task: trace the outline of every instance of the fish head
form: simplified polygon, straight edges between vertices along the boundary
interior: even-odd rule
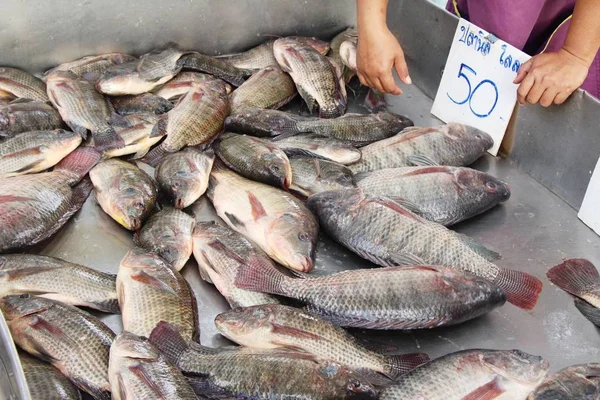
[[[549,362],[541,357],[529,354],[519,350],[510,350],[506,351],[501,350],[497,351],[483,352],[482,359],[483,364],[496,373],[512,381],[521,382],[527,385],[536,385],[542,382],[546,376],[549,370]]]
[[[135,247],[127,253],[121,261],[119,268],[124,270],[129,269],[133,270],[144,269],[162,269],[166,268],[169,269],[170,267],[164,259],[157,254],[140,247]]]
[[[266,347],[264,341],[268,341],[273,329],[274,316],[273,314],[272,305],[260,305],[243,308],[236,308],[230,311],[219,314],[215,319],[215,324],[217,328],[224,336],[233,340],[243,345],[251,344],[254,346]]]
[[[272,252],[275,259],[282,264],[295,270],[303,272],[309,272],[313,267],[313,262],[316,249],[316,245],[318,230],[318,226],[314,218],[302,214],[286,213],[271,222],[265,232],[265,238]]]
[[[10,112],[10,108],[8,107],[3,107],[1,108],[0,109],[0,131],[8,130],[9,127],[11,123]]]
[[[481,152],[488,150],[494,145],[494,141],[490,135],[481,130],[471,126],[457,123],[450,123],[445,126],[447,136],[454,139],[463,141],[478,149],[481,149]]]
[[[101,93],[119,93],[122,89],[130,84],[132,77],[139,76],[139,75],[136,71],[137,61],[127,63],[114,65],[103,72],[96,84],[96,89]]]
[[[358,70],[357,69],[357,65],[356,61],[357,49],[355,44],[349,40],[345,40],[340,46],[339,52],[342,61],[344,65],[354,71]]]
[[[110,357],[132,358],[137,360],[142,359],[150,361],[154,361],[159,359],[160,355],[156,348],[146,340],[132,333],[125,331],[123,331],[116,337],[111,346],[110,351]]]
[[[111,191],[111,194],[117,197],[116,201],[110,203],[109,215],[123,226],[131,230],[137,230],[141,228],[142,223],[153,207],[153,198],[150,196],[145,196],[141,189],[137,187],[130,186],[118,191]]]
[[[175,208],[182,209],[186,207],[190,197],[197,198],[196,194],[202,191],[203,187],[202,182],[199,182],[195,174],[189,171],[179,170],[169,177],[166,183],[169,188],[169,192],[171,195]]]
[[[5,318],[9,321],[30,315],[37,314],[46,310],[52,305],[49,300],[38,297],[35,297],[28,294],[24,294],[22,295],[10,295],[0,299],[0,309],[3,313]]]
[[[478,202],[485,202],[486,198],[492,205],[497,203],[506,201],[510,198],[511,194],[510,188],[508,184],[500,180],[489,174],[469,168],[458,168],[455,172],[456,181],[460,187],[466,189],[476,197]]]
[[[52,135],[55,140],[48,144],[47,145],[47,149],[49,153],[51,153],[65,149],[75,150],[79,145],[82,141],[82,137],[80,135],[73,132],[60,129],[52,131]]]
[[[290,161],[283,151],[277,148],[276,148],[269,152],[266,152],[262,155],[261,160],[265,167],[268,175],[267,178],[269,182],[276,186],[288,189],[292,181],[292,171]]]
[[[334,190],[348,188],[352,188],[356,187],[353,172],[348,168],[345,167],[341,168],[337,168],[325,171],[324,173],[325,177],[323,182],[325,187],[329,190]]]
[[[309,197],[307,206],[321,218],[328,218],[337,215],[355,207],[365,199],[363,191],[357,188],[350,188],[352,189],[333,190],[315,194]]]

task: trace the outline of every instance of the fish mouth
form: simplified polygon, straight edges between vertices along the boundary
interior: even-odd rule
[[[182,198],[177,198],[175,201],[175,208],[179,209],[183,209],[184,207],[184,203]]]
[[[313,268],[313,259],[307,256],[303,256],[300,262],[301,267],[300,272],[310,272]]]
[[[501,195],[501,202],[504,202],[510,199],[511,195],[511,190],[509,185],[508,184],[504,184],[504,189]]]

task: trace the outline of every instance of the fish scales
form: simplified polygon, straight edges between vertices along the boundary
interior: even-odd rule
[[[45,130],[51,130],[61,128],[62,124],[62,120],[58,112],[50,105],[44,102],[30,101],[31,102],[9,104],[0,107],[0,136],[7,137],[12,137],[17,134],[30,131]]]
[[[297,94],[296,88],[293,81],[288,74],[282,71],[279,68],[269,67],[255,73],[245,82],[238,88],[230,94],[231,110],[232,115],[242,112],[245,108],[272,108],[277,109],[291,101]]]
[[[23,352],[19,352],[19,357],[31,399],[58,400],[81,400],[81,395],[79,391],[58,369],[47,363],[30,356]]]
[[[46,91],[46,84],[41,80],[29,73],[15,68],[0,67],[0,92],[6,92],[13,96],[13,98],[20,98],[29,99],[42,102],[46,102],[49,100]]]

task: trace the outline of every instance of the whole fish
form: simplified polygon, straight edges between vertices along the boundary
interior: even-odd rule
[[[589,320],[597,326],[600,326],[600,275],[595,267],[589,260],[583,259],[567,259],[562,263],[552,268],[546,273],[549,280],[563,290],[569,293],[575,297],[575,304],[579,311]]]
[[[19,352],[20,363],[24,374],[31,399],[60,400],[81,400],[81,395],[78,389],[57,369],[51,365],[30,356],[23,352]]]
[[[527,400],[567,400],[576,399],[595,400],[600,398],[600,364],[596,363],[581,364],[568,367],[561,370],[556,373],[549,376],[527,397]]]
[[[350,168],[354,173],[371,171],[380,169],[410,166],[438,165],[459,166],[466,166],[472,163],[484,154],[487,150],[493,146],[493,139],[486,133],[470,126],[453,123],[436,127],[408,128],[395,136],[374,143],[362,148],[362,160]]]
[[[101,162],[90,171],[90,177],[95,190],[97,200],[103,211],[125,228],[131,230],[139,229],[152,210],[156,201],[157,195],[156,185],[151,177],[135,165],[131,163],[117,159],[111,159]]]
[[[319,116],[323,118],[335,118],[343,115],[346,109],[347,101],[345,94],[345,88],[340,83],[340,77],[335,67],[328,58],[322,55],[313,48],[302,43],[292,38],[282,38],[275,41],[273,47],[274,55],[283,71],[289,73],[295,83],[299,93],[306,103],[311,112],[318,104],[319,110]]]
[[[315,134],[298,134],[287,137],[277,137],[271,140],[275,144],[285,152],[288,156],[301,155],[324,159],[346,165],[354,164],[360,161],[362,156],[362,151],[340,140]]]
[[[253,71],[249,69],[242,69],[234,66],[224,60],[206,55],[196,52],[192,52],[181,57],[181,64],[183,68],[210,74],[227,82],[235,86],[239,86],[243,83],[245,79],[251,75]]]
[[[0,297],[12,294],[24,294],[28,293],[76,306],[83,306],[110,313],[119,313],[114,275],[102,272],[77,264],[46,256],[29,254],[13,254],[11,255],[0,255]]]
[[[49,100],[46,91],[46,86],[43,81],[37,78],[29,73],[19,69],[4,67],[0,67],[0,97],[5,97],[11,99],[18,98],[29,99],[42,102],[48,102]]]
[[[113,97],[109,100],[117,112],[121,115],[138,114],[149,113],[158,115],[163,114],[171,110],[175,106],[167,100],[157,95],[149,93],[145,93],[140,95],[125,96]]]
[[[324,229],[331,237],[362,257],[379,265],[385,266],[422,264],[445,265],[457,270],[469,273],[493,283],[505,291],[507,300],[520,308],[531,309],[535,306],[542,288],[541,280],[524,272],[502,268],[491,262],[499,258],[499,254],[487,249],[470,238],[450,230],[439,224],[425,220],[388,198],[369,196],[360,189],[347,189],[316,194],[309,199],[309,207],[317,213]]]
[[[250,257],[259,257],[265,262],[271,262],[269,258],[258,246],[230,228],[211,221],[196,223],[193,238],[193,253],[198,265],[202,279],[215,285],[228,302],[232,308],[263,304],[276,304],[280,303],[275,297],[267,294],[239,289],[233,284],[239,270],[244,267]]]
[[[134,334],[124,331],[117,336],[110,350],[110,357],[108,374],[114,400],[147,400],[151,399],[188,400],[198,399],[189,382],[177,368],[172,364],[151,344],[145,339],[140,338]]]
[[[91,148],[79,148],[63,159],[51,172],[0,179],[0,252],[17,249],[36,244],[50,237],[56,232],[80,209],[87,198],[92,188],[89,179],[77,184],[80,180],[100,159],[100,154]]]
[[[396,383],[383,389],[380,395],[380,400],[399,400],[426,399],[430,400],[489,399],[525,400],[527,396],[538,384],[542,382],[549,369],[549,362],[540,357],[531,355],[518,350],[484,350],[475,349],[461,351],[444,356],[430,362],[400,377]]]
[[[26,295],[4,297],[0,302],[0,308],[6,318],[14,342],[26,352],[50,363],[80,389],[88,393],[96,400],[110,400],[110,385],[108,379],[109,350],[115,336],[111,330],[94,316],[75,307],[48,299]]]
[[[175,103],[193,87],[200,83],[208,81],[213,81],[218,80],[211,75],[194,72],[182,72],[158,89],[154,91],[156,95]],[[231,92],[231,86],[225,83],[225,87],[228,94]]]
[[[66,124],[75,132],[79,134],[85,139],[89,130],[94,138],[95,147],[100,151],[116,148],[123,147],[123,140],[115,131],[111,124],[111,113],[106,99],[94,89],[93,84],[80,78],[68,71],[57,71],[48,76],[47,81],[48,96]]]
[[[214,349],[187,342],[168,324],[161,322],[150,335],[150,342],[154,345],[191,379],[197,393],[209,398],[269,399],[273,400],[296,399],[319,399],[323,400],[334,399],[377,399],[377,394],[374,388],[359,375],[346,367],[330,361],[316,359],[309,354],[284,351],[269,351],[254,349]]]
[[[289,159],[286,155],[280,148],[265,140],[251,136],[232,134],[234,133],[228,133],[220,136],[214,147],[217,155],[223,163],[236,172],[249,179],[285,189],[289,188],[292,181],[292,172]]]
[[[31,101],[8,104],[0,107],[0,137],[12,137],[19,133],[31,131],[44,130],[51,130],[60,128],[62,125],[62,121],[58,112],[50,105],[43,102]]]
[[[341,164],[321,159],[303,156],[292,156],[290,160],[292,171],[292,185],[290,185],[290,190],[306,197],[325,191],[356,187],[353,175],[349,168]]]
[[[140,248],[134,248],[127,253],[120,263],[116,280],[118,299],[121,308],[124,330],[140,336],[148,337],[159,321],[166,321],[175,327],[186,340],[199,340],[197,307],[194,294],[186,280],[164,260],[156,254]]]
[[[254,242],[273,259],[279,263],[289,268],[304,272],[312,271],[318,232],[318,224],[314,216],[300,201],[290,194],[274,187],[246,179],[224,168],[219,168],[215,165],[211,174],[209,189],[207,193],[215,208],[218,215],[234,230],[242,234]]]
[[[87,56],[74,61],[61,64],[56,67],[45,72],[43,77],[46,77],[56,71],[70,71],[76,75],[92,82],[97,81],[103,72],[110,67],[114,65],[126,63],[136,60],[136,57],[130,55],[119,53],[110,53],[106,54],[91,56]]]
[[[202,152],[192,148],[188,148],[182,151],[168,155],[162,159],[155,170],[155,178],[158,184],[160,191],[168,197],[172,202],[175,208],[180,209],[188,207],[201,197],[206,191],[215,156],[212,148]]]
[[[242,112],[228,116],[225,122],[225,129],[235,133],[246,134],[259,137],[265,137],[276,136],[285,133],[293,133],[297,132],[297,120],[305,118],[300,116],[277,110],[263,109],[244,109]]]
[[[215,325],[222,335],[243,346],[266,349],[272,349],[281,347],[304,351],[349,367],[361,373],[365,376],[381,374],[389,378],[393,379],[428,361],[430,357],[421,353],[387,356],[368,350],[343,329],[313,314],[308,313],[300,309],[283,305],[269,304],[234,310],[219,314],[215,319]]]
[[[125,144],[123,148],[106,150],[103,154],[105,159],[119,157],[124,155],[133,154],[132,159],[139,159],[146,155],[152,146],[160,141],[162,137],[151,137],[152,132],[158,120],[158,116],[151,114],[133,114],[123,117],[123,119],[128,125],[116,128],[117,134],[121,137]]]
[[[72,132],[60,129],[49,131],[33,131],[21,133],[14,137],[0,143],[0,178],[29,174],[43,171],[50,168],[56,164],[79,146],[82,141],[81,136]]]
[[[293,99],[297,94],[296,88],[294,82],[288,74],[275,67],[268,67],[254,73],[251,77],[238,88],[230,94],[231,109],[233,114],[237,114],[248,108],[271,109],[276,109],[281,107]]]
[[[387,197],[403,205],[411,211],[428,220],[447,226],[452,225],[482,213],[509,199],[511,194],[509,186],[505,183],[486,173],[463,167],[435,166],[431,167],[406,167],[386,169],[358,174],[356,178],[359,187],[370,195]]]
[[[195,223],[195,220],[187,214],[177,209],[165,208],[148,219],[134,237],[135,243],[147,250],[156,253],[163,258],[177,271],[181,270],[192,254],[193,242],[192,236]]]

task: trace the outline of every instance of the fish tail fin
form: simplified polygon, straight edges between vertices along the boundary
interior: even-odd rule
[[[254,254],[249,259],[246,264],[239,271],[235,280],[235,285],[239,288],[255,291],[281,295],[285,296],[287,293],[283,285],[287,277],[272,265]]]
[[[409,353],[407,354],[393,355],[385,356],[386,368],[386,375],[393,379],[410,371],[430,361],[430,357],[426,354],[422,353]]]
[[[92,147],[79,147],[64,158],[56,165],[53,171],[55,172],[59,172],[66,176],[69,184],[72,185],[78,182],[102,159],[102,154]]]
[[[579,298],[575,298],[574,303],[576,307],[580,312],[584,316],[591,322],[596,326],[600,327],[600,309],[595,307],[586,301]]]
[[[547,271],[547,276],[550,281],[565,291],[576,296],[580,296],[591,288],[596,287],[600,285],[600,275],[592,263],[585,259],[569,259]]]
[[[190,346],[176,329],[166,321],[160,321],[152,331],[149,338],[149,341],[174,364],[176,365],[179,358]]]
[[[387,109],[388,105],[385,99],[383,94],[373,89],[369,89],[365,99],[365,106],[372,112],[377,112],[382,111]]]
[[[125,146],[125,143],[122,137],[119,135],[117,133],[112,126],[108,126],[100,130],[93,131],[92,135],[94,139],[94,143],[95,147],[98,151],[103,152],[107,150],[121,148]]]
[[[160,162],[169,152],[164,149],[162,145],[159,145],[148,152],[140,161],[141,161],[155,168]]]
[[[527,273],[519,271],[501,268],[493,283],[497,285],[505,291],[507,300],[514,305],[523,309],[530,310],[534,308],[537,302],[543,286],[541,281],[537,278]]]

